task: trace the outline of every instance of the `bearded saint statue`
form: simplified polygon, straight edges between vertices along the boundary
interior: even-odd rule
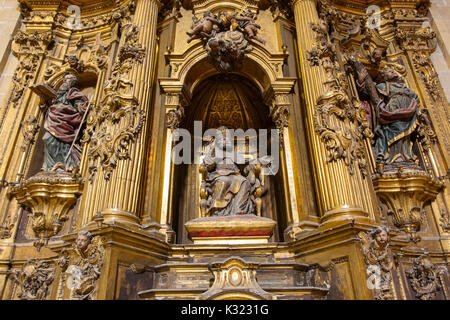
[[[251,198],[251,193],[254,187],[250,180],[243,176],[240,172],[239,168],[235,162],[236,156],[232,146],[234,142],[230,133],[224,126],[217,129],[223,134],[219,138],[213,141],[210,147],[206,152],[200,168],[207,186],[206,213],[207,216],[228,216],[235,215],[254,214],[255,210],[254,204]]]
[[[79,129],[82,123],[83,116],[87,109],[89,104],[88,98],[77,88],[78,82],[76,75],[69,74],[64,77],[64,82],[57,91],[56,96],[53,100],[47,111],[45,119],[44,128],[46,131],[43,138],[45,147],[44,152],[44,157],[43,170],[48,171],[62,165],[66,168],[75,168],[79,166],[81,155],[81,149],[75,140],[77,138]]]
[[[356,81],[359,91],[369,95],[371,107],[367,110],[372,121],[371,126],[374,133],[374,152],[378,162],[390,164],[396,162],[415,162],[417,156],[414,154],[410,137],[417,126],[417,122],[419,98],[417,94],[407,86],[401,77],[391,67],[386,67],[381,74],[381,78],[378,83],[373,80],[362,63],[356,60],[350,59],[350,63],[356,72]]]

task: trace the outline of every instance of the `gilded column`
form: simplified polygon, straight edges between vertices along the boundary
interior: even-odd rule
[[[351,219],[367,222],[374,218],[375,200],[371,189],[370,180],[367,176],[362,138],[355,135],[356,129],[347,117],[352,108],[350,100],[341,86],[343,82],[339,78],[332,45],[328,38],[328,25],[319,18],[314,0],[295,0],[293,6],[298,42],[298,48],[307,119],[307,127],[315,175],[315,186],[320,204],[321,218],[321,223],[327,225],[334,224]]]
[[[87,155],[91,182],[87,191],[85,205],[83,210],[87,213],[80,225],[84,225],[92,221],[99,211],[102,214],[106,224],[109,220],[135,224],[139,224],[138,208],[145,161],[146,139],[151,105],[155,58],[157,53],[157,37],[156,33],[157,17],[160,4],[157,0],[138,0],[134,9],[134,1],[129,1],[129,15],[125,14],[121,24],[122,32],[118,53],[110,78],[105,85],[105,95],[97,111],[97,115],[106,119],[102,125],[98,126],[92,137]]]

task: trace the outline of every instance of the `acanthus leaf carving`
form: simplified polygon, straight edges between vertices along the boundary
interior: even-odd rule
[[[12,235],[12,231],[14,227],[14,223],[12,222],[11,221],[11,214],[8,214],[2,224],[0,226],[0,239],[7,239],[11,237]]]
[[[324,83],[325,89],[317,100],[317,104],[314,115],[313,114],[315,129],[326,146],[327,156],[327,162],[332,162],[342,159],[349,168],[351,174],[355,174],[355,166],[357,166],[364,178],[367,174],[367,165],[365,152],[365,148],[363,142],[364,138],[369,136],[368,125],[364,115],[364,109],[358,101],[351,101],[348,94],[348,85],[345,73],[341,71],[335,44],[330,40],[328,23],[321,18],[317,24],[311,24],[311,28],[316,33],[315,46],[308,53],[308,60],[312,66],[317,66],[321,65],[325,72],[326,79]],[[333,20],[335,15],[331,13],[323,16]]]
[[[439,220],[441,221],[441,223],[440,225],[445,232],[450,232],[450,216],[447,210],[443,209],[441,209],[441,216]]]
[[[130,74],[134,66],[142,63],[146,55],[146,50],[139,42],[139,30],[134,24],[128,24],[123,35],[123,42],[118,51],[117,60],[113,66],[111,76],[105,83],[104,89],[105,95],[101,102],[100,106],[95,106],[87,117],[87,125],[82,139],[83,143],[90,143],[88,150],[88,169],[90,176],[89,181],[93,183],[100,162],[105,180],[109,180],[113,171],[116,167],[119,160],[130,159],[130,148],[131,144],[142,130],[146,115],[139,105],[139,101],[132,94],[134,84],[130,79]]]
[[[441,289],[442,287],[440,283],[439,275],[449,273],[445,266],[436,266],[431,260],[429,253],[425,252],[425,253],[418,257],[414,259],[411,268],[406,271],[407,278],[408,278],[411,286],[416,294],[416,298],[423,300],[432,300]]]
[[[27,87],[31,84],[36,72],[40,60],[45,54],[47,48],[52,41],[53,36],[51,31],[39,32],[35,31],[34,33],[19,30],[13,38],[12,47],[12,52],[19,60],[19,64],[15,71],[12,80],[13,85],[7,104],[13,103],[14,108],[18,106],[22,98]]]
[[[17,297],[22,300],[45,300],[49,293],[49,288],[54,279],[55,273],[55,268],[51,266],[50,262],[41,260],[29,259],[23,266],[21,270],[14,270],[9,272],[9,277],[19,286],[20,290]]]

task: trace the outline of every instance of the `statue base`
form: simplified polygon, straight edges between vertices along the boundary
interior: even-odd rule
[[[272,219],[251,215],[233,215],[235,216],[209,217],[199,218],[189,221],[184,225],[187,230],[189,238],[196,244],[256,244],[267,243],[272,235],[276,224]]]

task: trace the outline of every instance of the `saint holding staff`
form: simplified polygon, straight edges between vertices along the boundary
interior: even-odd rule
[[[59,167],[70,168],[74,168],[78,167],[81,156],[81,149],[76,140],[86,112],[89,105],[89,99],[77,88],[78,80],[76,76],[72,74],[68,74],[64,77],[64,81],[56,93],[46,88],[54,96],[46,112],[44,125],[45,133],[43,137],[45,147],[44,150],[44,161],[42,169],[46,171],[57,169]],[[40,95],[42,96],[42,88],[34,88],[34,92],[41,91]]]

